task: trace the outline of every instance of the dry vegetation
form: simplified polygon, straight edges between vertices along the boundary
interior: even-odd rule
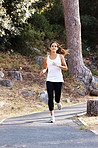
[[[98,116],[93,116],[89,117],[86,115],[85,115],[80,118],[87,124],[89,129],[97,131],[98,134]]]

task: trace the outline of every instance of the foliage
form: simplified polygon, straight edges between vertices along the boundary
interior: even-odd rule
[[[0,47],[1,45],[0,50],[3,50],[11,48],[15,49],[21,52],[28,53],[31,51],[31,48],[35,47],[40,49],[41,50],[43,49],[45,44],[45,48],[47,48],[48,44],[45,40],[57,40],[61,42],[65,43],[66,39],[65,29],[64,22],[63,10],[61,2],[61,0],[13,0],[1,0],[0,5],[1,12],[0,13]],[[98,28],[97,25],[98,23],[97,6],[98,5],[97,0],[93,1],[86,0],[80,0],[80,9],[82,28],[82,34],[83,48],[96,44],[97,40],[97,32]]]
[[[95,44],[97,41],[97,35],[98,25],[98,21],[95,17],[86,15],[82,15],[84,16],[81,16],[82,32],[82,36],[83,40],[87,40],[86,39],[88,40],[88,44]]]
[[[23,54],[28,55],[33,54],[33,56],[39,54],[40,54],[41,50],[43,52],[44,43],[46,46],[46,42],[43,41],[48,38],[48,39],[52,39],[53,37],[52,28],[49,23],[43,15],[39,14],[34,14],[36,15],[32,15],[32,18],[28,20],[28,25],[26,25],[25,24],[24,29],[25,30],[21,31],[21,34],[15,37],[11,38],[10,42],[12,43],[14,49],[18,50],[17,51],[22,53]],[[36,48],[39,50],[34,50]]]
[[[48,9],[43,12],[43,13],[48,20],[49,20],[50,24],[58,24],[64,27],[64,18],[62,5],[60,0],[55,0],[54,5],[50,8],[52,9]]]
[[[32,27],[34,27],[37,32],[39,29],[40,32],[44,32],[45,36],[44,35],[44,39],[49,38],[47,39],[52,39],[53,38],[52,27],[49,22],[43,14],[35,14],[31,16],[33,17],[29,19],[28,22],[29,23],[31,23]]]
[[[32,8],[32,4],[36,1],[38,0],[29,0],[29,3],[28,0],[14,0],[16,1],[10,0],[1,0],[0,5],[1,11],[1,15],[0,13],[1,17],[0,30],[0,35],[1,37],[5,35],[9,35],[5,33],[8,31],[12,33],[10,34],[18,35],[16,34],[20,34],[19,33],[20,28],[23,23],[26,23],[26,21],[31,15],[31,14],[35,12],[34,8],[33,10]]]
[[[39,14],[35,13],[29,20],[28,18],[28,25],[26,25],[25,24],[24,29],[21,33],[21,35],[19,35],[13,38],[11,38],[10,42],[11,42],[14,48],[15,49],[22,53],[26,55],[30,55],[31,52],[31,55],[34,48],[40,49],[39,50],[43,53],[45,50],[44,49],[49,47],[49,41],[57,39],[60,40],[61,38],[62,42],[64,40],[63,36],[64,36],[65,31],[63,27],[57,24],[53,25],[51,25],[44,15],[45,14]],[[33,55],[33,56],[39,52],[34,52]],[[18,44],[18,48],[17,46]]]
[[[27,25],[29,26],[25,26],[24,30],[20,33],[22,34],[13,38],[11,38],[12,45],[14,49],[22,54],[26,55],[30,55],[33,54],[33,56],[39,54],[37,53],[41,52],[33,49],[36,48],[41,47],[39,48],[40,50],[43,46],[43,44],[44,32],[36,31],[34,27],[31,26],[31,24]]]
[[[91,0],[92,1],[86,0],[87,1],[83,0],[80,0],[80,14],[81,18],[82,34],[82,41],[85,42],[86,40],[86,46],[92,46],[92,45],[94,46],[98,41],[97,42],[98,30],[98,10],[97,12],[98,5],[98,1],[96,0],[95,1]]]
[[[1,48],[4,50],[5,47],[3,46],[9,46],[10,42],[9,43],[9,38],[13,37],[14,36],[19,35],[21,30],[23,30],[23,24],[26,23],[27,19],[32,15],[30,14],[34,14],[35,10],[34,8],[33,10],[33,3],[38,0],[14,0],[16,1],[10,0],[1,0],[0,5],[0,11],[1,9],[0,16],[0,42],[3,42],[3,44],[1,44]]]
[[[55,4],[56,0],[46,0],[42,1],[44,0],[38,0],[40,1],[36,2],[35,7],[37,12],[40,13],[45,12],[43,11],[51,9],[54,4]]]
[[[90,0],[85,0],[87,1],[83,0],[78,1],[80,2],[80,14],[83,15],[89,15],[95,17],[97,20],[98,18],[98,9],[97,11],[98,7],[98,0],[93,0],[95,1],[92,0],[88,1]]]

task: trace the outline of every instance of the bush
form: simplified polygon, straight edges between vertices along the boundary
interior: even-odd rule
[[[89,46],[91,46],[97,42],[97,35],[98,25],[98,21],[95,17],[87,15],[83,15],[82,17],[81,15],[81,19],[82,31],[82,38],[83,40],[87,40],[88,47]]]
[[[44,32],[45,35],[43,39],[50,39],[50,41],[53,37],[53,31],[51,30],[53,30],[51,25],[50,25],[48,20],[47,20],[43,14],[35,14],[32,16],[33,17],[29,19],[28,22],[31,23],[32,27],[34,27],[36,31]]]
[[[29,26],[25,26],[24,30],[22,31],[20,36],[16,36],[16,38],[12,38],[11,41],[14,48],[19,52],[25,55],[29,55],[32,54],[33,50],[33,48],[39,48],[37,49],[42,50],[43,48],[43,41],[45,34],[44,32],[40,32],[40,30],[36,31],[34,27],[30,26],[32,25],[30,23]],[[36,55],[38,53],[37,51]]]
[[[33,48],[38,48],[41,52],[41,53],[45,52],[44,48],[48,48],[49,44],[50,41],[53,40],[61,40],[63,42],[65,38],[64,39],[65,35],[65,30],[62,26],[58,25],[60,24],[50,25],[48,20],[47,20],[43,14],[34,14],[28,21],[28,25],[25,25],[23,31],[22,30],[21,35],[19,35],[13,38],[11,38],[11,42],[14,48],[19,52],[25,55],[29,55],[32,54]],[[33,55],[38,54],[40,53],[38,52],[34,52]]]

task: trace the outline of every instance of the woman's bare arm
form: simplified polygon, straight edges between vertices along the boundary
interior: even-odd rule
[[[44,67],[42,71],[40,72],[40,76],[42,76],[47,70],[47,57],[45,57],[44,60]]]
[[[67,71],[68,68],[63,55],[60,55],[60,59],[61,59],[62,66],[58,65],[55,63],[52,64],[62,69],[63,70]]]

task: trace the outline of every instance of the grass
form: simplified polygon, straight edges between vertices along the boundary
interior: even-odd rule
[[[89,130],[89,127],[85,125],[82,125],[78,128],[81,130]]]
[[[25,63],[26,65],[27,61],[27,57],[26,56],[22,56],[22,55],[18,53],[14,53],[12,54],[0,52],[0,68],[7,68],[5,67],[10,68],[16,67],[14,68],[19,68]]]
[[[81,116],[81,118],[89,127],[89,129],[92,129],[97,131],[98,133],[98,116],[90,116],[90,117],[86,115],[82,115],[84,116]]]
[[[91,69],[92,74],[98,76],[98,70],[94,69]]]

